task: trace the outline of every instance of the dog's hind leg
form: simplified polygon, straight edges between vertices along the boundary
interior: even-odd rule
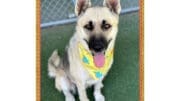
[[[65,98],[66,100],[64,101],[75,101],[75,99],[72,93],[71,94],[72,85],[69,80],[65,77],[63,76],[58,76],[60,77],[56,77],[56,85],[55,85],[58,90],[63,92],[65,96]]]
[[[95,101],[105,101],[105,99],[102,93],[101,94],[101,89],[103,86],[102,82],[98,82],[98,83],[94,85],[94,93]]]

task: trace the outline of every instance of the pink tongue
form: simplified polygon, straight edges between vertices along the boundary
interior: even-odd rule
[[[100,68],[104,66],[105,62],[105,57],[103,53],[99,53],[95,54],[96,55],[92,58],[94,59],[94,63],[96,66],[96,67]]]

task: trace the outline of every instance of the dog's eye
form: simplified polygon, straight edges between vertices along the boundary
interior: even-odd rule
[[[112,27],[111,26],[110,24],[105,24],[104,27],[104,29],[108,29]]]
[[[84,26],[84,28],[90,31],[92,31],[94,29],[93,22],[92,21],[88,21],[90,22]]]
[[[112,27],[111,26],[110,24],[109,24],[104,20],[102,22],[102,26],[101,26],[103,30],[107,30]]]

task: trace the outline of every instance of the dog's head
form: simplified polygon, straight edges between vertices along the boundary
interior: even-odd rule
[[[119,16],[120,10],[121,12],[120,0],[104,0],[103,6],[101,7],[92,7],[91,4],[90,0],[76,0],[75,13],[78,17],[76,29],[76,31],[81,41],[85,41],[85,42],[92,54],[93,55],[102,54],[102,53],[104,54],[109,46],[110,43],[114,43],[118,29]]]

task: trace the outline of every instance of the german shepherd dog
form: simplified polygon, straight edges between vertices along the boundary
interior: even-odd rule
[[[58,90],[63,92],[66,101],[75,101],[73,94],[75,94],[77,90],[79,97],[80,101],[89,101],[86,92],[86,88],[92,86],[94,87],[94,93],[95,101],[105,101],[105,98],[101,92],[101,88],[103,87],[102,81],[107,74],[113,62],[113,50],[118,30],[119,15],[121,10],[120,0],[104,0],[103,6],[99,7],[100,6],[93,7],[90,0],[76,0],[75,11],[76,16],[77,14],[77,19],[76,30],[70,40],[68,46],[67,44],[66,50],[64,56],[60,58],[57,49],[53,52],[48,61],[48,72],[50,77],[55,78],[55,86]]]

